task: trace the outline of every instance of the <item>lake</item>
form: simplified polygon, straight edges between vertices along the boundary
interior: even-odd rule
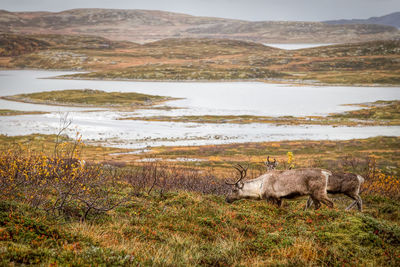
[[[294,44],[277,44],[271,43],[273,44],[265,43],[263,44],[266,46],[268,46],[286,50],[294,50],[301,49],[318,47],[325,46],[334,45],[330,43],[322,44],[306,44],[308,43],[300,44],[302,43]]]
[[[0,117],[0,134],[17,135],[36,133],[56,134],[61,115],[67,111],[73,123],[69,131],[72,137],[74,131],[79,131],[86,142],[128,148],[143,148],[149,146],[195,145],[218,144],[237,142],[250,142],[306,139],[311,140],[343,140],[357,138],[365,138],[379,135],[400,136],[400,127],[342,127],[320,126],[282,126],[267,124],[207,124],[133,121],[116,119],[125,117],[162,115],[166,116],[189,115],[238,115],[293,116],[322,115],[357,108],[341,104],[370,102],[378,100],[387,100],[400,99],[400,87],[359,87],[337,86],[299,86],[253,82],[155,82],[43,79],[74,72],[23,70],[0,71],[0,96],[54,90],[91,88],[107,91],[135,92],[184,98],[180,100],[170,101],[162,105],[180,108],[168,110],[141,110],[133,112],[118,112],[89,108],[63,107],[29,104],[1,100],[0,104],[2,109],[46,111],[51,113],[40,115],[8,116]]]

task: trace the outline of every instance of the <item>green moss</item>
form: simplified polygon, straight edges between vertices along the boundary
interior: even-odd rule
[[[171,100],[173,98],[136,93],[106,92],[99,90],[85,89],[83,90],[66,90],[42,92],[29,94],[22,94],[6,97],[2,97],[9,100],[43,104],[66,105],[85,106],[108,107],[130,107],[147,106],[160,103],[167,100]]]
[[[134,258],[127,257],[125,253],[100,247],[89,239],[78,235],[72,235],[59,226],[65,222],[48,217],[42,212],[33,210],[24,204],[5,201],[0,201],[0,265],[44,265],[56,263],[60,265],[82,265],[86,266],[93,265],[120,265],[134,262]]]
[[[362,109],[331,115],[331,117],[340,118],[365,119],[372,120],[389,121],[393,122],[394,121],[400,121],[400,101],[396,100],[392,101],[384,101],[380,100],[372,103],[361,104],[358,106],[367,107]]]
[[[226,203],[222,196],[205,195],[187,192],[173,192],[160,195],[156,192],[150,195],[136,197],[110,214],[110,220],[100,221],[94,218],[82,225],[82,229],[93,229],[93,233],[84,230],[81,234],[71,234],[71,224],[76,226],[76,222],[48,217],[40,211],[34,211],[22,204],[5,201],[0,202],[0,244],[1,264],[47,264],[51,263],[79,265],[204,265],[220,266],[225,265],[254,265],[253,260],[270,265],[288,265],[292,264],[309,265],[383,265],[396,266],[399,262],[400,228],[396,225],[398,221],[388,222],[379,215],[375,218],[369,215],[383,203],[393,203],[398,209],[399,205],[386,198],[368,198],[365,207],[366,213],[350,212],[344,211],[345,203],[336,200],[337,210],[324,208],[318,211],[303,211],[305,199],[298,199],[285,202],[284,207],[279,208],[265,201],[242,200],[231,204]],[[113,250],[108,247],[118,244],[130,244],[131,241],[137,244],[134,251]],[[98,232],[100,243],[93,242],[88,236],[95,236]]]

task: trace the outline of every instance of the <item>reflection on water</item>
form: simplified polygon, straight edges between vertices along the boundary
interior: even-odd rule
[[[73,121],[71,131],[79,130],[87,142],[97,142],[118,147],[139,148],[160,145],[191,145],[218,144],[236,142],[290,140],[301,139],[339,139],[364,138],[380,135],[400,135],[400,127],[344,127],[316,126],[280,126],[264,124],[206,124],[132,121],[116,119],[123,117],[164,115],[169,116],[186,115],[255,115],[276,116],[289,115],[293,116],[320,115],[356,108],[340,105],[347,103],[357,103],[383,100],[400,99],[400,87],[347,87],[291,86],[252,82],[213,82],[205,83],[183,82],[152,82],[73,80],[49,79],[36,79],[63,74],[66,72],[32,71],[0,71],[0,96],[42,91],[68,89],[83,89],[88,88],[109,91],[136,92],[184,98],[183,100],[171,101],[164,105],[176,107],[184,107],[184,109],[160,110],[140,110],[133,112],[121,112],[100,110],[93,112],[87,112],[82,108],[49,106],[20,103],[9,101],[1,101],[2,109],[49,111],[49,114],[0,117],[0,133],[14,135],[37,133],[53,134],[59,126],[59,112],[69,112]]]

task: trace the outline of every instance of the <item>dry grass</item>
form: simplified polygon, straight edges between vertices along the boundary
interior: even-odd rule
[[[0,61],[0,66],[7,68],[74,69],[93,71],[87,74],[77,74],[69,77],[88,79],[129,79],[152,80],[250,80],[259,79],[269,82],[278,82],[308,84],[322,83],[326,84],[371,85],[381,84],[390,85],[400,84],[398,41],[380,41],[312,48],[293,51],[275,49],[258,44],[238,41],[215,39],[172,39],[146,44],[141,46],[132,43],[114,42],[100,38],[92,37],[88,45],[87,36],[76,36],[72,37],[52,35],[43,36],[20,36],[20,42],[24,43],[28,38],[32,43],[45,41],[49,45],[46,49],[39,47],[33,48],[40,50],[33,52],[22,50],[22,55],[14,56]],[[108,47],[101,48],[106,42]],[[18,40],[18,35],[11,38]],[[66,39],[60,43],[58,39]]]

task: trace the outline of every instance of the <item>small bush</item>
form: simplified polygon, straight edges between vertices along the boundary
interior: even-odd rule
[[[125,200],[121,198],[117,188],[118,184],[114,176],[104,170],[101,165],[86,165],[74,153],[64,158],[65,153],[60,152],[62,147],[67,145],[62,143],[58,148],[56,155],[53,157],[49,157],[43,153],[37,153],[15,149],[10,149],[1,153],[0,162],[0,198],[21,201],[34,207],[42,209],[54,215],[66,215],[72,217],[80,217],[83,221],[88,216],[89,212],[104,212],[113,209]]]
[[[151,162],[132,167],[127,171],[121,175],[127,183],[131,185],[135,193],[142,193],[146,191],[149,193],[155,189],[161,194],[171,191],[181,190],[206,194],[213,194],[222,195],[229,191],[229,187],[224,182],[209,171],[193,168],[180,167],[172,164],[164,164],[156,162]]]

